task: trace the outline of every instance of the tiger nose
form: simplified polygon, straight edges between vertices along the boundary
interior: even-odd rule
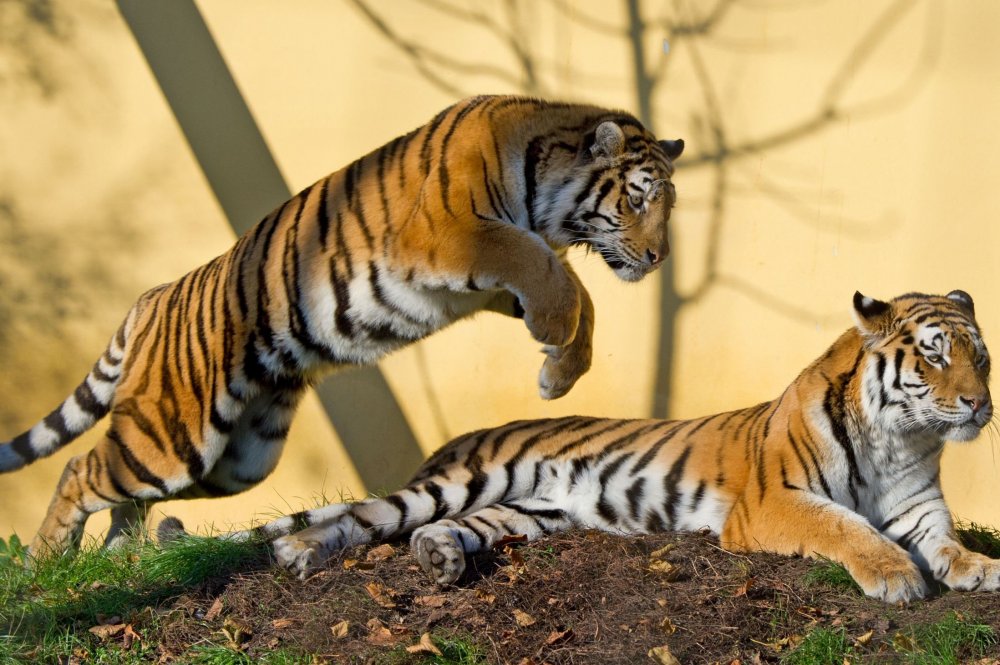
[[[645,253],[645,261],[649,266],[654,267],[661,264],[669,253],[669,246],[665,245],[663,249],[659,251],[655,251],[648,248]]]
[[[962,396],[959,399],[964,405],[970,408],[973,414],[977,414],[984,408],[990,405],[991,401],[989,395],[982,395],[980,396],[974,396],[970,397]]]

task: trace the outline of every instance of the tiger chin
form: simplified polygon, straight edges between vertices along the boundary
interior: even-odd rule
[[[598,253],[622,280],[636,281],[661,265],[668,253],[667,224],[674,204],[673,161],[683,152],[683,140],[659,141],[627,112],[511,96],[481,96],[458,102],[419,127],[311,185],[269,214],[224,254],[179,279],[142,294],[91,371],[70,397],[30,430],[0,445],[0,472],[10,472],[58,450],[110,413],[109,430],[93,449],[68,462],[43,523],[30,548],[33,555],[75,549],[89,514],[111,508],[112,522],[106,541],[111,545],[141,524],[151,504],[164,499],[230,495],[254,487],[277,465],[295,409],[311,381],[340,368],[371,363],[462,318],[487,309],[523,319],[532,337],[544,345],[545,359],[537,382],[543,399],[562,397],[590,367],[594,318],[593,303],[565,257],[568,246],[583,245]]]
[[[434,454],[405,488],[386,497],[324,507],[283,518],[227,538],[272,538],[277,561],[303,578],[343,547],[407,535],[421,567],[438,583],[453,583],[464,573],[466,553],[487,549],[506,535],[522,534],[531,539],[572,527],[596,528],[622,534],[709,529],[732,551],[758,550],[831,559],[843,564],[867,595],[892,603],[920,598],[929,591],[922,572],[956,590],[1000,589],[1000,562],[969,551],[959,543],[939,484],[940,458],[946,439],[970,440],[993,418],[988,382],[990,359],[975,320],[972,298],[961,290],[942,296],[908,294],[885,302],[855,294],[856,326],[845,332],[775,400],[744,409],[688,420],[623,420],[583,417],[522,421],[461,436]]]

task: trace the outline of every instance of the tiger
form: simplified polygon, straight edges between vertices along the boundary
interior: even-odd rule
[[[829,559],[841,563],[867,595],[891,603],[912,601],[929,593],[921,569],[954,590],[1000,590],[1000,561],[969,551],[960,543],[940,487],[940,460],[945,440],[971,441],[993,417],[989,387],[990,358],[976,322],[972,296],[958,289],[943,296],[909,293],[886,302],[855,293],[853,300],[855,323],[775,399],[747,408],[688,420],[616,419],[577,416],[515,422],[457,437],[430,457],[406,487],[385,497],[330,505],[286,516],[250,530],[223,535],[235,539],[271,539],[275,561],[304,578],[344,547],[409,536],[411,549],[423,570],[438,584],[456,583],[466,569],[465,557],[515,535],[534,539],[577,526],[627,534],[709,529],[727,551],[760,551]],[[183,526],[173,518],[160,526],[169,535]]]
[[[110,428],[91,450],[68,461],[43,522],[28,551],[35,555],[76,551],[89,515],[110,508],[112,522],[104,543],[111,546],[141,527],[152,503],[166,499],[226,496],[256,486],[276,468],[294,412],[307,388],[331,371],[369,363],[479,311],[493,311],[520,318],[546,355],[537,382],[543,399],[562,397],[591,365],[594,303],[566,258],[569,246],[581,246],[599,255],[621,281],[636,282],[660,266],[669,253],[668,224],[675,203],[674,162],[683,152],[683,139],[659,141],[629,112],[515,96],[477,96],[449,106],[425,124],[310,185],[263,218],[224,254],[170,283],[141,294],[91,370],[70,396],[29,430],[0,445],[0,472],[10,472],[57,451],[110,413]]]

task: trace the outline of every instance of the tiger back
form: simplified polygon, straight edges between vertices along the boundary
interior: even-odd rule
[[[489,309],[520,318],[547,353],[538,381],[543,398],[563,396],[590,366],[594,311],[588,295],[564,256],[574,243],[594,249],[622,280],[637,281],[660,265],[668,253],[667,224],[675,199],[672,162],[683,150],[682,140],[659,142],[630,114],[589,106],[546,102],[530,98],[485,96],[465,100],[440,112],[433,120],[311,185],[269,214],[221,257],[141,296],[88,376],[68,399],[29,431],[0,446],[0,471],[12,471],[56,451],[110,413],[108,433],[92,450],[69,461],[44,522],[30,549],[35,554],[75,547],[90,513],[112,508],[109,544],[142,520],[151,503],[162,499],[229,495],[259,484],[275,467],[297,405],[309,384],[336,368],[369,363],[473,313]]]
[[[530,539],[575,526],[627,533],[710,529],[726,548],[825,557],[843,564],[867,594],[888,602],[909,601],[927,593],[921,569],[953,589],[1000,590],[1000,562],[968,551],[959,543],[940,486],[940,456],[946,440],[968,441],[993,418],[988,382],[990,359],[975,320],[971,296],[959,290],[945,296],[905,295],[886,303],[856,294],[854,305],[857,322],[776,399],[748,408],[690,420],[624,420],[578,417],[518,422],[465,435],[449,443],[429,459],[406,488],[385,498],[324,507],[276,520],[253,531],[228,535],[242,538],[254,533],[273,539],[277,561],[305,576],[344,546],[408,534],[420,565],[439,583],[455,582],[464,570],[466,553],[487,549],[506,535],[525,534]]]

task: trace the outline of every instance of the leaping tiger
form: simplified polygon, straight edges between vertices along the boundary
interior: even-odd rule
[[[909,294],[884,302],[855,294],[855,323],[775,400],[744,409],[685,421],[574,417],[516,422],[458,437],[429,459],[405,488],[387,497],[327,506],[282,518],[252,530],[228,535],[239,539],[254,534],[273,539],[277,561],[303,577],[315,570],[333,553],[347,546],[411,534],[411,547],[424,570],[438,583],[453,583],[464,571],[466,553],[487,549],[504,536],[521,533],[531,539],[575,526],[630,533],[709,528],[727,549],[827,557],[843,564],[867,595],[889,602],[910,601],[928,592],[921,568],[949,587],[962,590],[1000,590],[1000,562],[969,551],[959,543],[939,482],[940,458],[945,440],[971,441],[993,417],[989,386],[990,358],[979,331],[971,297],[961,290],[942,296]]]
[[[88,376],[62,404],[31,429],[0,446],[0,472],[10,472],[60,449],[110,412],[109,432],[92,450],[69,461],[30,552],[34,555],[76,547],[89,514],[111,508],[110,544],[143,519],[151,503],[162,499],[229,495],[256,485],[276,467],[296,405],[310,382],[339,367],[369,363],[477,311],[492,310],[520,317],[547,354],[538,379],[542,398],[563,396],[590,366],[594,311],[589,296],[565,259],[565,248],[578,243],[596,251],[621,279],[635,282],[660,265],[668,254],[667,225],[675,199],[672,162],[683,152],[683,140],[657,141],[633,116],[619,111],[519,97],[481,96],[458,102],[418,128],[311,185],[268,215],[224,254],[174,282],[142,294]]]

